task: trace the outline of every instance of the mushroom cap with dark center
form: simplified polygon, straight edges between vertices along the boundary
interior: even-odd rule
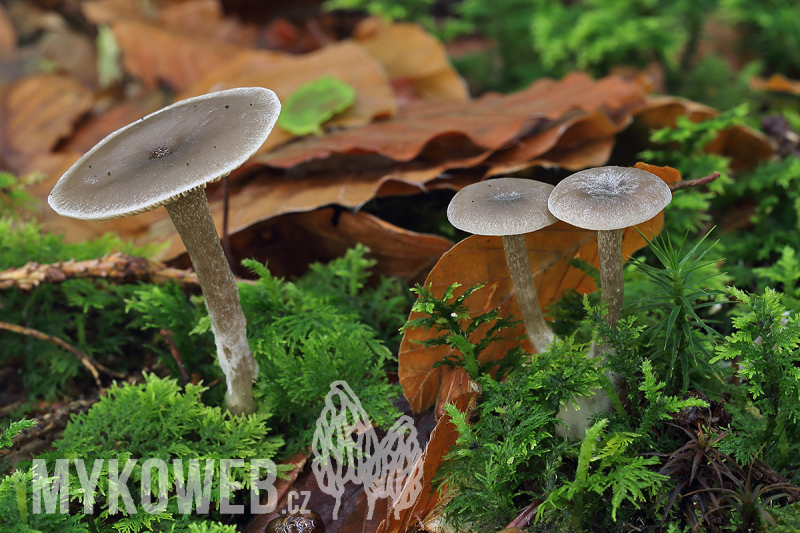
[[[448,206],[447,215],[450,222],[457,228],[476,235],[496,236],[519,235],[535,231],[558,221],[547,209],[547,199],[553,189],[552,185],[520,178],[497,178],[469,185],[460,190],[453,198]]]
[[[82,157],[61,177],[51,193],[48,201],[52,208],[61,215],[88,220],[102,220],[127,216],[147,211],[174,200],[192,190],[217,180],[239,167],[263,144],[278,118],[281,104],[272,90],[259,87],[232,89],[191,98],[168,106],[110,134]]]
[[[559,219],[577,227],[592,230],[614,230],[626,228],[647,221],[659,213],[672,200],[672,194],[668,185],[661,179],[652,173],[634,168],[608,166],[589,169],[575,173],[559,183],[551,193],[548,203],[550,211]]]

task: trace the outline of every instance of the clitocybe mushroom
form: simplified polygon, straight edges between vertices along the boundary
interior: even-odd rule
[[[620,318],[624,293],[622,246],[622,230],[653,218],[671,201],[672,195],[670,189],[663,180],[649,172],[634,168],[610,166],[589,169],[573,174],[559,183],[549,197],[548,206],[552,214],[557,218],[579,228],[598,231],[599,268],[601,280],[602,298],[608,305],[607,323],[615,328]]]
[[[252,384],[259,371],[246,338],[246,321],[240,305],[238,287],[221,247],[204,191],[207,183],[216,181],[240,166],[262,145],[274,126],[280,112],[280,103],[273,91],[264,88],[253,87],[227,90],[184,100],[164,108],[110,134],[82,157],[60,178],[49,197],[49,205],[61,215],[88,220],[103,220],[128,216],[165,206],[186,248],[197,274],[210,316],[219,362],[227,381],[226,403],[232,414],[255,413],[256,405],[252,395]]]
[[[549,210],[559,219],[580,228],[598,231],[599,266],[603,301],[608,304],[607,324],[615,328],[620,318],[624,293],[623,277],[622,234],[624,228],[644,222],[654,217],[672,200],[671,191],[664,181],[653,174],[643,170],[632,168],[610,166],[589,169],[573,174],[559,183],[552,192],[548,201]],[[555,432],[561,436],[582,438],[589,425],[589,419],[594,413],[607,411],[613,406],[609,394],[616,396],[614,388],[616,377],[610,373],[605,378],[604,390],[598,390],[594,396],[582,397],[577,400],[578,410],[575,406],[562,408],[558,416],[569,426],[568,431],[559,425]],[[590,350],[590,357],[595,357],[604,349],[593,344]]]
[[[507,263],[527,332],[538,353],[543,352],[554,339],[552,331],[543,318],[532,274],[524,235],[555,223],[557,219],[551,215],[547,207],[547,199],[553,189],[552,185],[525,179],[513,178],[498,178],[465,186],[455,195],[448,206],[447,215],[450,222],[457,228],[477,235],[502,236]]]

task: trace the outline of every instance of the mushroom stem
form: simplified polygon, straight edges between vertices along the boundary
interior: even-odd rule
[[[258,366],[251,352],[246,335],[246,321],[239,300],[238,286],[222,249],[203,188],[197,188],[190,191],[184,196],[165,206],[186,248],[199,280],[209,314],[216,344],[219,363],[226,377],[227,385],[226,403],[232,414],[250,414],[255,412],[257,407],[252,395],[252,384],[258,374]]]
[[[529,337],[538,353],[542,353],[554,340],[554,334],[544,319],[539,303],[526,247],[525,234],[503,236],[503,244],[509,271],[523,318]]]
[[[615,230],[600,230],[597,235],[599,258],[599,268],[602,292],[602,301],[608,304],[608,313],[606,320],[609,326],[616,328],[620,319],[624,293],[622,249],[622,239],[623,229]]]

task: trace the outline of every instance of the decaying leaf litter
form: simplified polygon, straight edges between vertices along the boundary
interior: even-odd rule
[[[98,85],[86,69],[96,58],[75,65],[41,45],[18,47],[14,22],[27,17],[54,41],[94,50],[87,36],[56,25],[51,29],[39,7],[15,7],[19,12],[12,17],[0,5],[0,61],[10,77],[0,80],[0,167],[20,175],[41,175],[31,193],[42,201],[37,216],[47,231],[60,231],[76,242],[111,231],[138,245],[161,245],[153,259],[183,267],[189,266],[182,245],[163,210],[99,224],[57,217],[44,201],[57,180],[72,163],[107,134],[171,102],[212,91],[245,86],[273,88],[282,100],[321,75],[333,75],[351,85],[357,94],[355,105],[324,124],[324,134],[302,138],[277,129],[255,156],[230,176],[230,187],[210,186],[208,195],[216,228],[228,227],[234,263],[249,256],[267,262],[280,277],[303,273],[311,262],[332,260],[359,241],[370,248],[377,274],[432,284],[436,292],[456,280],[466,286],[491,278],[494,286],[471,305],[476,313],[500,306],[505,314],[519,315],[496,238],[468,238],[456,245],[442,237],[411,232],[358,209],[376,198],[414,195],[426,190],[457,189],[487,178],[530,169],[555,167],[572,171],[608,163],[620,131],[671,126],[679,115],[698,121],[715,115],[715,110],[681,98],[651,96],[637,83],[612,76],[596,80],[577,72],[558,80],[541,80],[516,93],[471,98],[439,42],[418,26],[365,20],[345,40],[321,39],[302,55],[263,49],[265,28],[225,16],[216,0],[168,3],[153,13],[121,0],[80,2],[80,14],[87,26],[109,28],[119,49],[122,76],[133,90],[130,96]],[[595,288],[589,276],[563,261],[577,257],[594,264],[598,259],[592,233],[561,223],[526,237],[543,307],[557,299],[565,288],[587,293]],[[445,353],[413,347],[413,330],[401,345],[399,379],[412,411],[419,412],[448,399],[465,410],[474,393],[461,370],[431,367]],[[76,276],[129,280],[170,278],[193,283],[193,274],[149,261],[114,256],[89,262],[23,266],[0,274],[0,288],[13,284],[23,289]],[[328,531],[405,531],[421,518],[432,521],[438,495],[426,494],[398,520],[363,522],[365,495],[355,487],[346,495],[347,520]],[[734,158],[734,166],[751,167],[772,154],[766,138],[749,128],[724,130],[706,149]],[[437,419],[423,460],[426,472],[433,471],[454,441],[445,415]],[[46,57],[55,64],[51,72],[32,74],[19,67]],[[645,243],[631,227],[624,238],[624,255],[630,255]],[[322,498],[311,477],[300,473],[295,486]],[[657,235],[664,220],[662,214],[640,228],[646,236]],[[794,91],[791,82],[771,78],[762,88]],[[655,172],[671,184],[680,176]],[[401,55],[392,44],[400,40],[407,45]],[[328,503],[318,502],[327,519]],[[246,531],[261,531],[254,522]]]

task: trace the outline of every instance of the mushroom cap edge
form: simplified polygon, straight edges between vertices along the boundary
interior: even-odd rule
[[[154,112],[109,134],[79,159],[61,176],[48,197],[48,202],[55,212],[61,215],[86,220],[104,220],[129,216],[151,210],[182,197],[190,191],[220,179],[243,164],[264,142],[273,128],[280,112],[280,102],[273,91],[260,87],[244,87],[211,93],[179,101]],[[228,114],[223,120],[215,120],[220,113]],[[245,117],[237,124],[236,117]],[[224,155],[225,150],[236,153]],[[148,178],[151,183],[140,183]]]

